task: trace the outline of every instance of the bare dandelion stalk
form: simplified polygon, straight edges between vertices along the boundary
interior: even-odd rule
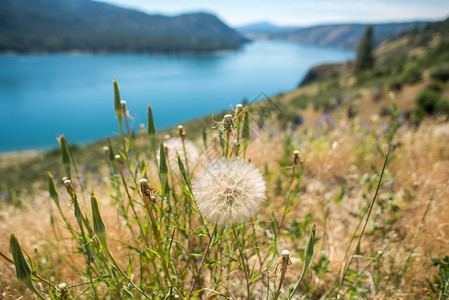
[[[282,257],[277,260],[274,264],[274,269],[275,267],[274,273],[277,274],[277,272],[280,268],[281,275],[280,273],[280,279],[278,288],[274,298],[272,299],[277,300],[280,294],[285,275],[286,272],[288,268],[292,263],[289,256],[290,252],[287,250],[283,250],[282,253]]]
[[[158,252],[161,259],[165,275],[168,282],[171,286],[174,286],[172,282],[168,268],[168,264],[166,261],[159,234],[150,205],[149,200],[154,204],[157,201],[154,195],[156,190],[149,185],[147,179],[142,178],[139,182],[141,186],[142,197],[148,214],[150,218],[150,220],[155,238],[156,243]]]
[[[246,159],[246,153],[250,137],[249,118],[249,112],[247,106],[243,112],[244,116],[242,133],[243,149],[243,158]]]
[[[115,158],[116,163],[122,180],[123,186],[124,184],[125,189],[131,208],[136,219],[137,220],[138,220],[138,216],[134,206],[134,202],[129,192],[128,186],[125,179],[123,171],[123,163],[121,158],[120,155],[116,155]],[[137,222],[139,226],[142,235],[144,236],[144,231],[140,222]],[[133,230],[131,226],[129,226],[130,229],[134,236]]]
[[[297,166],[301,165],[303,163],[303,159],[299,156],[299,151],[295,150],[293,154],[293,158],[292,175],[288,194],[285,202],[283,214],[281,220],[279,224],[279,230],[281,230],[285,217],[287,213],[290,202],[291,195],[294,187],[296,171]]]
[[[185,142],[186,132],[184,129],[183,125],[178,125],[178,133],[182,141],[183,152],[184,152],[185,165],[187,173],[188,174],[190,174],[189,169],[189,165],[186,148]]]
[[[235,117],[237,120],[237,138],[236,151],[235,156],[238,157],[240,148],[240,133],[241,119],[243,108],[242,104],[237,104],[236,107],[235,113]]]
[[[196,284],[200,276],[200,274],[202,270],[204,267],[205,260],[206,258],[209,254],[212,249],[211,250],[211,246],[214,242],[214,241],[216,234],[217,229],[217,225],[215,225],[211,235],[209,237],[209,242],[205,251],[203,255],[199,266],[196,272],[196,275],[188,294],[187,299],[189,299],[191,295],[194,290]]]
[[[230,155],[229,150],[230,141],[230,137],[232,129],[233,124],[232,119],[232,115],[228,114],[226,116],[225,114],[223,121],[223,125],[225,133],[225,156],[227,159]]]
[[[245,233],[244,226],[246,224],[243,224],[242,237],[242,241],[239,240],[237,234],[235,230],[235,226],[233,225],[232,224],[232,229],[235,241],[237,241],[238,245],[238,247],[241,263],[242,268],[244,273],[246,284],[247,295],[247,299],[250,299],[250,293],[251,295],[250,288],[250,281],[248,268],[244,254],[244,231]]]

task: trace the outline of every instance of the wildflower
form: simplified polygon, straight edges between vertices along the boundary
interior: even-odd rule
[[[204,218],[212,223],[220,225],[229,225],[240,224],[253,217],[257,211],[261,203],[265,198],[265,193],[266,189],[265,182],[259,170],[255,168],[252,164],[241,160],[221,159],[210,161],[203,170],[196,175],[196,179],[193,186],[193,192],[197,201],[198,207]]]

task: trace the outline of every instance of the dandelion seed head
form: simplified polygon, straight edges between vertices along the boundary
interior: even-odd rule
[[[283,250],[281,254],[283,255],[281,256],[288,257],[289,257],[290,253],[288,250]]]
[[[179,170],[178,165],[178,160],[176,154],[178,152],[183,163],[186,164],[183,143],[182,138],[176,137],[174,138],[170,138],[164,142],[164,146],[168,151],[168,161],[170,166],[172,170]],[[193,143],[187,140],[184,140],[185,148],[186,153],[189,166],[194,167],[197,163],[199,159],[199,152]]]
[[[252,218],[258,210],[260,205],[265,199],[266,185],[260,171],[251,164],[241,160],[221,159],[217,159],[210,162],[197,174],[193,186],[193,191],[200,211],[205,219],[212,224],[225,225],[231,225],[240,224]]]

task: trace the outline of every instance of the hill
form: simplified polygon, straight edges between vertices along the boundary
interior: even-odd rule
[[[24,53],[33,52],[60,52],[76,50],[80,51],[103,52],[197,52],[239,48],[245,41],[237,32],[230,28],[215,16],[207,13],[194,13],[171,17],[160,15],[150,15],[134,10],[126,9],[103,3],[87,0],[1,0],[0,5],[0,52],[8,51]]]
[[[268,35],[272,35],[277,33],[281,33],[290,30],[296,30],[300,27],[292,27],[278,26],[273,24],[269,22],[259,22],[237,27],[234,29],[240,33],[248,38],[253,39],[257,39],[268,38]]]
[[[345,49],[355,49],[367,26],[374,26],[374,40],[377,45],[385,40],[396,36],[415,27],[419,29],[424,27],[429,22],[409,22],[407,23],[364,24],[346,24],[320,25],[302,28],[280,27],[273,26],[269,27],[252,26],[250,25],[237,28],[240,33],[248,37],[255,38],[289,40],[304,43],[323,46],[334,47]]]

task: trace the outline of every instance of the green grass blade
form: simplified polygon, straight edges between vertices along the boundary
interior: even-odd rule
[[[299,288],[300,285],[304,277],[304,276],[312,261],[314,252],[314,245],[315,237],[316,227],[317,226],[313,225],[305,250],[305,255],[304,266],[300,277],[288,299],[292,299],[292,298]]]

